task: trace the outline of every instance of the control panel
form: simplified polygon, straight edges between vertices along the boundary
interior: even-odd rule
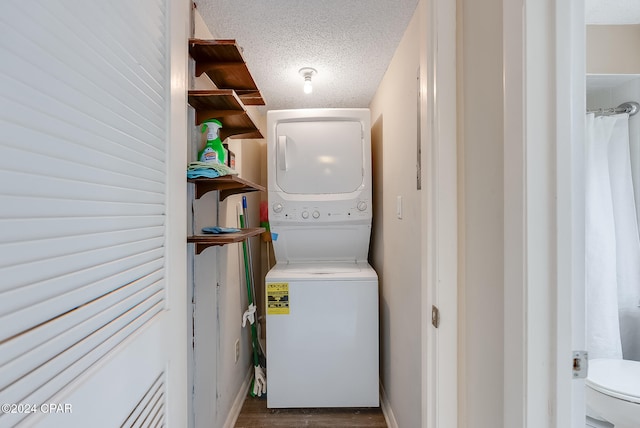
[[[289,223],[297,222],[302,223],[311,222],[309,223],[323,222],[328,223],[370,220],[372,216],[372,211],[371,202],[369,199],[321,201],[288,201],[277,198],[272,198],[269,202],[270,207],[269,220],[272,224],[280,222]]]

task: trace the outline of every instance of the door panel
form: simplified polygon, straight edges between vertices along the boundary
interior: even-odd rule
[[[184,157],[172,146],[186,130],[184,93],[171,90],[171,85],[186,87],[188,4],[170,0],[113,1],[105,2],[58,1],[4,1],[0,27],[0,126],[3,130],[0,142],[0,402],[10,404],[0,412],[0,426],[158,426],[170,420],[185,421],[186,411],[186,306],[184,296],[186,238],[174,226],[185,217],[175,214],[175,205],[184,211]],[[176,49],[171,34],[178,34],[180,48]]]

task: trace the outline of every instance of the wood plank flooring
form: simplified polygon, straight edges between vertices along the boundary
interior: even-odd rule
[[[259,398],[248,396],[244,403],[234,428],[297,428],[301,427],[334,428],[342,427],[347,428],[388,428],[383,414],[380,408],[335,408],[301,409],[267,409],[266,404],[266,398]]]

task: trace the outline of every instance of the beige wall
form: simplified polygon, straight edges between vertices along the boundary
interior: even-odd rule
[[[640,74],[640,49],[637,47],[640,42],[640,25],[588,25],[586,34],[587,42],[587,73],[596,74]]]
[[[419,64],[419,18],[415,13],[404,35],[371,104],[373,173],[374,177],[374,210],[371,261],[380,278],[381,381],[399,427],[421,427],[421,382],[420,378],[421,362],[421,282],[420,225],[421,208],[420,193],[416,188],[417,124],[417,75]],[[403,219],[398,219],[396,215],[397,197],[402,197]]]
[[[504,281],[503,204],[503,145],[502,16],[502,1],[498,0],[459,0],[459,60],[458,103],[459,162],[460,273],[459,289],[460,337],[460,376],[459,395],[461,410],[460,427],[476,428],[489,428],[501,426],[504,405],[503,382],[504,313],[503,306]]]
[[[459,426],[467,428],[492,428],[501,424],[504,407],[503,379],[504,313],[503,172],[502,1],[493,0],[480,4],[473,0],[461,0],[459,4],[460,29],[459,34],[458,128],[459,136],[459,290]],[[420,57],[420,24],[417,14],[411,22],[381,83],[371,105],[375,211],[371,259],[380,276],[381,298],[381,381],[399,427],[421,426],[420,353],[420,304],[421,292],[419,226],[422,213],[415,181],[417,84],[416,78]],[[396,199],[399,195],[403,197],[405,217],[401,220],[396,218]]]

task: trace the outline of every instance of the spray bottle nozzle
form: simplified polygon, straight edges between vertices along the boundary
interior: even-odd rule
[[[207,136],[207,140],[216,140],[219,136],[219,130],[222,126],[221,122],[216,119],[210,119],[202,123],[202,128],[201,132],[203,133],[208,132]]]
[[[210,162],[224,164],[226,160],[226,155],[221,141],[219,137],[219,130],[222,126],[221,122],[215,119],[210,119],[202,122],[202,133],[207,132],[207,140],[205,146],[202,151],[199,152],[198,156],[198,160],[202,162]]]

